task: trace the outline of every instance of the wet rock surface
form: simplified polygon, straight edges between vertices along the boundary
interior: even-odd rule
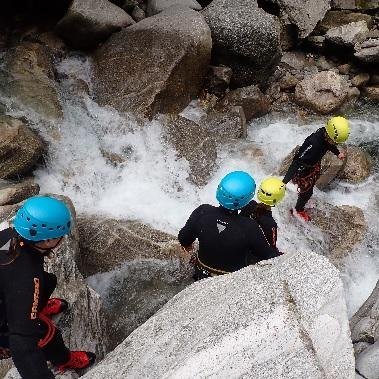
[[[20,120],[7,116],[0,116],[0,178],[4,179],[28,173],[37,162],[45,151],[45,146],[42,140]]]
[[[5,95],[12,98],[22,107],[28,108],[35,112],[40,116],[53,120],[61,119],[63,115],[60,103],[56,84],[54,80],[53,57],[52,52],[47,48],[38,43],[28,42],[23,42],[7,52],[4,58],[5,63],[3,73],[0,69],[0,82],[4,82],[3,90]]]
[[[187,7],[194,10],[200,11],[203,7],[195,0],[148,0],[147,5],[147,16],[149,17],[159,13],[168,8],[175,5],[179,5]]]
[[[32,180],[28,180],[18,183],[14,183],[3,181],[5,182],[0,182],[0,206],[16,204],[30,197],[38,194],[40,189],[39,185]]]
[[[148,116],[152,116],[157,113],[179,113],[200,91],[209,65],[212,42],[209,28],[200,13],[187,8],[175,6],[169,8],[155,16],[146,19],[114,35],[96,52],[95,81],[95,92],[98,102],[102,105],[109,105],[120,111],[136,112]]]

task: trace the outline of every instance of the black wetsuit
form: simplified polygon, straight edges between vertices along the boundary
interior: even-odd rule
[[[217,207],[206,204],[203,204],[194,210],[184,226],[180,231],[178,237],[179,241],[182,246],[190,246],[197,238],[199,242],[198,263],[200,267],[210,274],[221,274],[236,271],[250,264],[261,260],[273,258],[277,256],[276,250],[271,247],[257,222],[249,218],[241,216],[236,212],[230,211],[222,207]]]
[[[44,256],[25,241],[15,239],[18,235],[10,228],[0,232],[0,272],[0,297],[2,306],[0,308],[2,324],[2,330],[8,330],[9,345],[13,361],[23,379],[49,379],[55,377],[48,368],[46,361],[50,361],[55,365],[60,365],[67,362],[70,357],[70,352],[65,346],[59,331],[50,320],[40,314],[40,310],[45,306],[56,285],[56,279],[55,275],[45,272],[43,268]],[[8,249],[16,241],[14,248]],[[3,334],[3,344],[5,339]]]
[[[261,227],[265,235],[267,240],[273,248],[277,250],[278,255],[282,255],[279,251],[276,246],[277,238],[277,233],[278,227],[276,222],[272,215],[272,212],[270,208],[261,208],[257,212],[257,207],[258,203],[253,199],[248,205],[241,209],[240,215],[242,216],[249,217],[255,220]]]
[[[326,138],[326,129],[322,127],[307,137],[294,158],[283,180],[286,185],[291,179],[297,184],[298,184],[299,192],[297,203],[295,207],[296,211],[303,211],[306,203],[309,200],[313,193],[313,188],[320,175],[320,167],[321,161],[326,152],[330,151],[337,156],[341,153],[340,152],[336,145],[329,143]]]

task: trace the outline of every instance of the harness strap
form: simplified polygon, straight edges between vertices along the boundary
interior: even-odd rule
[[[199,269],[204,271],[211,276],[215,276],[225,274],[231,273],[230,272],[218,269],[216,269],[206,265],[202,262],[201,262],[199,258],[197,256],[197,265]]]

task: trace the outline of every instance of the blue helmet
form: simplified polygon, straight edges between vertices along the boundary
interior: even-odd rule
[[[62,237],[70,232],[71,226],[71,215],[70,211],[63,201],[47,196],[36,196],[28,199],[18,211],[13,222],[14,228],[18,234],[26,240],[35,241],[35,242]]]
[[[221,181],[217,188],[216,197],[221,206],[230,210],[237,210],[242,208],[250,202],[254,196],[256,187],[256,184],[253,178],[247,173],[243,171],[234,171],[226,175]]]

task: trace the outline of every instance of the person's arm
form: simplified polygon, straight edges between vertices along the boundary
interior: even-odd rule
[[[202,206],[200,206],[193,211],[183,228],[179,231],[178,236],[179,243],[187,250],[191,250],[191,246],[198,236],[197,235],[197,223],[198,219],[202,212]]]
[[[336,145],[332,144],[328,144],[328,150],[332,152],[332,153],[338,157],[339,157],[339,156],[341,153],[339,149],[338,149]]]
[[[33,271],[33,268],[22,265],[18,265],[19,271],[17,277],[6,295],[6,312],[9,331],[9,343],[13,361],[22,378],[33,379],[50,379],[55,377],[48,368],[45,356],[41,349],[37,346],[41,336],[41,332],[37,315],[40,309],[40,299],[42,291],[42,276],[38,271]]]
[[[282,180],[284,184],[286,184],[294,177],[301,165],[301,162],[298,160],[294,158],[294,159],[288,169],[287,172]]]

